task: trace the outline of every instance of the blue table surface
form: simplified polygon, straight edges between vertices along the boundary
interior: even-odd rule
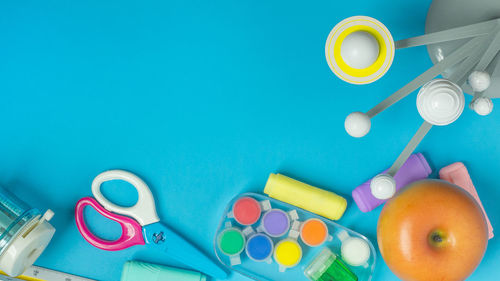
[[[90,245],[79,235],[74,220],[74,205],[79,198],[91,195],[90,185],[93,178],[102,171],[114,168],[126,169],[140,175],[150,186],[155,196],[159,215],[168,224],[213,257],[213,237],[226,203],[242,191],[262,192],[269,173],[279,172],[348,197],[348,209],[339,223],[365,235],[376,245],[376,224],[381,208],[366,214],[359,211],[350,196],[351,190],[392,163],[422,122],[415,105],[415,93],[373,119],[371,132],[363,139],[353,139],[344,132],[344,116],[353,111],[366,111],[432,65],[424,47],[398,50],[391,69],[382,79],[370,85],[356,86],[344,83],[331,72],[324,58],[324,43],[332,27],[344,18],[355,15],[367,15],[377,18],[387,26],[396,40],[423,34],[425,19],[430,0],[408,1],[385,0],[331,1],[247,1],[136,1],[124,0],[96,1],[27,1],[0,2],[0,112],[2,136],[0,140],[0,183],[35,207],[54,210],[56,214],[52,222],[57,231],[49,247],[37,261],[37,265],[100,280],[119,280],[124,262],[133,259],[180,266],[177,262],[136,247],[118,252],[105,252]],[[466,108],[461,118],[450,126],[433,128],[418,148],[430,161],[435,178],[440,167],[462,160],[467,166],[494,227],[500,227],[500,191],[497,178],[500,167],[500,110],[482,118]],[[490,241],[482,263],[468,280],[488,280],[499,274],[500,244],[497,236]],[[130,204],[135,195],[131,187],[111,182],[104,187],[106,194],[115,194],[114,201]],[[108,239],[119,236],[118,227],[90,213],[92,228]],[[373,280],[398,280],[379,256]],[[248,280],[235,272],[229,280]]]

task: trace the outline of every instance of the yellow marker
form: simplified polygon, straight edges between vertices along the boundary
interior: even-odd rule
[[[333,220],[337,220],[341,218],[347,206],[347,201],[342,197],[332,192],[321,189],[298,181],[280,174],[270,174],[270,175],[263,192],[271,197],[317,214]]]
[[[274,258],[280,266],[280,271],[284,271],[287,268],[293,267],[297,265],[300,261],[302,257],[302,250],[300,246],[297,241],[293,239],[288,238],[281,241],[276,245],[274,254]]]

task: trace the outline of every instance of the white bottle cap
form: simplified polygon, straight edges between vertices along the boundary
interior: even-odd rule
[[[26,269],[32,265],[45,249],[55,233],[55,229],[48,221],[53,215],[53,211],[49,210],[39,219],[34,219],[32,223],[28,224],[10,244],[0,257],[0,269],[10,276],[17,276],[22,274]]]
[[[391,198],[395,193],[396,191],[396,183],[393,177],[387,174],[379,174],[372,179],[370,184],[370,188],[372,193],[375,198],[383,200]]]
[[[419,113],[425,121],[433,125],[439,125],[441,126],[450,124],[457,120],[463,111],[465,103],[465,99],[462,91],[460,87],[447,79],[435,79],[422,86],[417,96],[417,108]]]

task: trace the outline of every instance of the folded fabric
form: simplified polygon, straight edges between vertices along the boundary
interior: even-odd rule
[[[488,238],[490,239],[494,237],[493,230],[492,226],[484,208],[481,202],[467,170],[464,164],[460,162],[456,162],[441,169],[439,173],[440,179],[442,179],[452,183],[466,190],[469,194],[473,196],[480,206],[487,221],[489,237]]]
[[[124,264],[121,279],[121,281],[135,281],[139,280],[158,281],[206,281],[206,276],[198,272],[176,268],[152,264],[136,261],[129,261]]]

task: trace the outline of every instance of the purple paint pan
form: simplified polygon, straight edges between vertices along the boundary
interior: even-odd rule
[[[279,237],[285,235],[288,231],[290,227],[290,218],[288,214],[284,211],[279,209],[271,209],[265,213],[262,219],[261,229],[267,234],[272,237]]]

